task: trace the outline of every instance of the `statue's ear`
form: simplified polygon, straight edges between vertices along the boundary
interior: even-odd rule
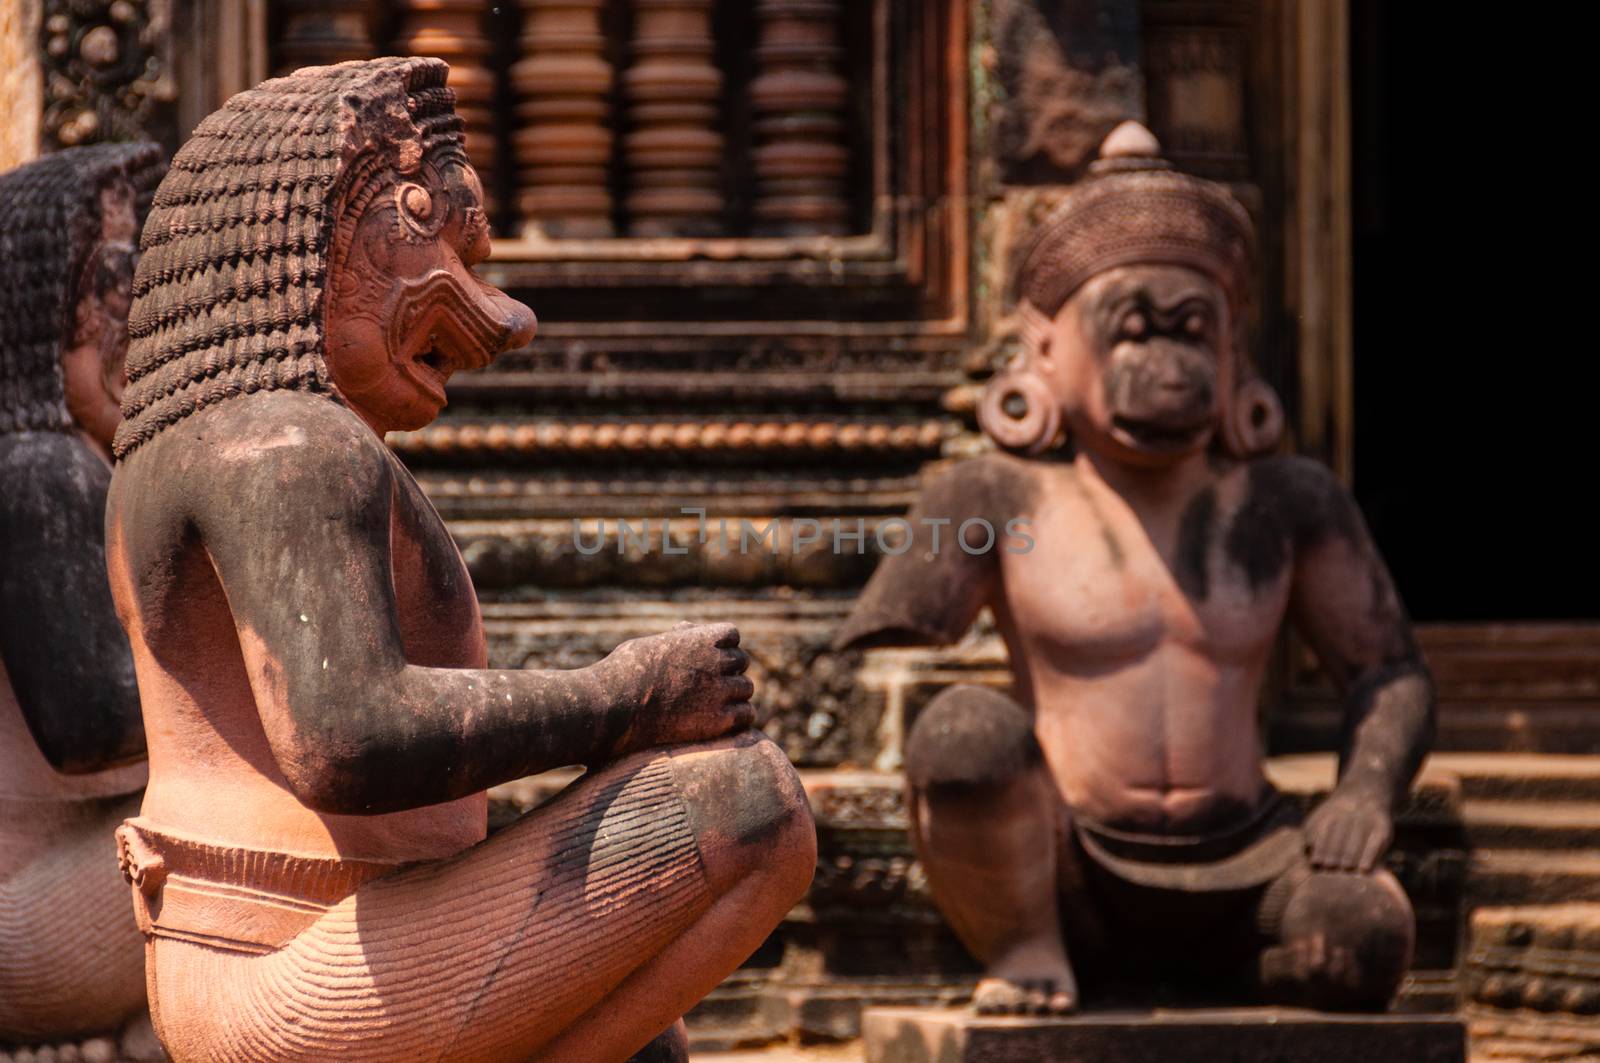
[[[1064,423],[1059,402],[1041,374],[1055,372],[1052,320],[1026,298],[1016,306],[1022,351],[989,381],[978,408],[978,421],[983,431],[1004,450],[1030,455],[1042,453],[1064,442]]]
[[[1274,451],[1282,440],[1285,424],[1285,415],[1281,402],[1273,387],[1244,367],[1240,368],[1245,374],[1223,407],[1220,429],[1220,441],[1225,452],[1236,459],[1245,460]]]
[[[1064,425],[1059,403],[1037,372],[1024,360],[1023,366],[1010,368],[998,374],[988,384],[978,407],[978,421],[983,431],[1003,449],[1027,455],[1036,455],[1059,446],[1064,440]]]

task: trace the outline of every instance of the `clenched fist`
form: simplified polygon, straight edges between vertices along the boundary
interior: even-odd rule
[[[597,665],[625,712],[632,710],[626,728],[611,752],[613,756],[661,746],[709,740],[747,729],[754,723],[753,683],[744,673],[749,665],[747,654],[738,648],[739,634],[733,624],[695,624],[682,622],[666,633],[625,641]]]

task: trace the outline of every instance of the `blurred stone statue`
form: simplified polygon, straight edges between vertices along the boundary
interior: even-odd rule
[[[1094,983],[1178,984],[1232,1001],[1260,1000],[1339,1009],[1385,1008],[1409,964],[1415,930],[1409,901],[1381,861],[1392,840],[1392,818],[1432,740],[1432,685],[1389,576],[1346,489],[1319,463],[1273,454],[1284,423],[1278,399],[1252,371],[1241,344],[1253,280],[1251,222],[1225,187],[1174,172],[1145,128],[1128,122],[1108,136],[1098,162],[1042,226],[1020,261],[1017,283],[1025,339],[1020,357],[988,385],[979,420],[1000,450],[931,477],[909,518],[916,534],[910,548],[881,562],[837,642],[842,646],[949,644],[988,606],[1010,652],[1011,693],[962,685],[945,690],[917,716],[904,744],[914,841],[940,909],[986,970],[973,1002],[980,1013],[1066,1013],[1078,1006],[1077,966]],[[1263,675],[1283,620],[1290,616],[1344,696],[1346,724],[1337,788],[1306,820],[1265,779],[1258,704]],[[1016,531],[997,545],[985,526]]]
[[[60,1042],[114,1033],[144,1012],[143,946],[115,862],[115,827],[135,810],[146,777],[145,748],[132,656],[114,611],[105,568],[104,519],[113,433],[117,427],[138,227],[162,169],[157,146],[141,142],[66,149],[0,175],[0,1043]]]
[[[384,442],[385,432],[427,425],[446,402],[445,381],[533,338],[534,314],[472,273],[491,248],[479,189],[439,59],[393,58],[303,70],[237,95],[196,129],[158,191],[134,288],[129,365],[107,520],[111,584],[138,663],[152,770],[142,810],[117,835],[143,930],[155,1027],[175,1060],[618,1060],[645,1049],[659,1059],[683,1057],[682,1014],[753,952],[810,883],[815,834],[798,777],[775,745],[751,730],[751,682],[732,626],[689,626],[624,644],[595,666],[571,671],[489,671],[477,599],[463,561],[436,511]],[[571,763],[591,771],[556,798],[485,841],[487,786]]]

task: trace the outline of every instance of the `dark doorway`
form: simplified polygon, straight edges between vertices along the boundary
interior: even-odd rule
[[[1547,620],[1600,617],[1600,565],[1592,527],[1596,490],[1594,428],[1557,438],[1572,427],[1555,410],[1560,394],[1583,386],[1560,381],[1592,339],[1558,341],[1547,325],[1569,313],[1546,287],[1551,276],[1522,233],[1559,196],[1521,149],[1541,142],[1528,124],[1510,128],[1534,113],[1500,93],[1509,76],[1486,77],[1482,48],[1450,39],[1459,20],[1435,5],[1351,0],[1352,159],[1354,196],[1354,483],[1356,494],[1413,615],[1420,621]]]

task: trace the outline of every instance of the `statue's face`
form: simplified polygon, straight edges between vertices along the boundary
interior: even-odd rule
[[[378,432],[417,429],[431,422],[446,403],[445,384],[453,372],[486,366],[497,353],[529,343],[537,327],[532,310],[474,276],[471,268],[488,257],[490,242],[478,178],[469,165],[449,160],[440,166],[426,161],[417,173],[401,177],[373,194],[353,226],[340,226],[325,315],[326,359],[332,380],[346,401]]]
[[[132,188],[118,181],[100,193],[101,239],[78,275],[75,297],[72,340],[63,347],[61,358],[66,405],[76,424],[94,441],[108,450],[120,419],[120,406],[124,385],[132,282],[136,258],[137,222]]]
[[[1060,404],[1067,424],[1080,445],[1129,464],[1166,465],[1206,448],[1218,427],[1223,399],[1232,385],[1233,341],[1228,302],[1223,287],[1204,273],[1175,265],[1136,265],[1109,270],[1091,279],[1070,298],[1047,331],[1036,357]]]

